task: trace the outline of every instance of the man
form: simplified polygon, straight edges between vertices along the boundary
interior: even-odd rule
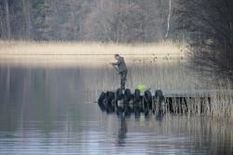
[[[126,79],[128,70],[123,57],[122,58],[119,54],[115,54],[114,56],[117,61],[118,62],[112,63],[111,63],[113,66],[118,72],[120,74],[121,78],[120,83],[121,81],[121,89],[124,90],[125,88]],[[114,67],[118,66],[117,67],[117,68]]]

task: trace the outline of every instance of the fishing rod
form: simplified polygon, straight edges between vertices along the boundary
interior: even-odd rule
[[[120,73],[119,69],[117,67],[111,63],[112,67],[116,70],[118,74]]]

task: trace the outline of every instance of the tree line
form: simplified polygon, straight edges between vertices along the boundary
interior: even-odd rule
[[[81,40],[101,41],[122,42],[126,43],[133,42],[144,42],[157,41],[165,38],[168,11],[169,7],[168,6],[169,0],[158,0],[154,1],[148,0],[66,0],[68,1],[60,0],[0,0],[0,37],[3,39],[17,39],[40,40]]]

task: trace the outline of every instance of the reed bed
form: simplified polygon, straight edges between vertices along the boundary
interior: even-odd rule
[[[108,61],[113,59],[113,54],[118,53],[125,56],[126,59],[128,59],[128,63],[135,62],[157,61],[158,62],[163,61],[169,59],[177,59],[184,58],[185,53],[178,44],[170,42],[166,42],[146,44],[133,44],[129,45],[125,44],[102,43],[90,42],[37,42],[15,41],[0,41],[0,60],[1,64],[20,65],[24,66],[31,65],[35,66],[58,67],[85,66],[89,67],[93,67],[99,66]]]

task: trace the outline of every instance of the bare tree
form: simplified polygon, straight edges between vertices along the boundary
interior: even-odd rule
[[[167,19],[167,29],[165,37],[167,38],[169,34],[170,28],[170,22],[171,16],[172,4],[172,0],[169,0],[169,11]]]
[[[5,26],[5,22],[4,15],[5,9],[4,11],[4,6],[1,2],[0,5],[0,36],[1,38],[5,38],[5,31],[6,33]]]
[[[164,9],[167,5],[168,1],[164,2],[160,1],[140,0],[134,1],[127,1],[117,0],[113,1],[105,0],[98,0],[96,5],[92,7],[92,11],[91,12],[86,20],[85,32],[85,36],[90,39],[95,40],[109,41],[118,42],[142,42],[155,41],[160,40],[164,38],[165,30],[166,18],[167,14],[166,13],[168,9]]]
[[[31,38],[31,16],[30,18],[31,14],[30,16],[31,12],[31,4],[29,0],[22,0],[23,8],[23,12],[25,20],[25,29],[26,35],[25,37],[30,40]]]
[[[10,20],[9,9],[9,5],[8,0],[3,1],[5,2],[5,12],[6,16],[7,30],[7,38],[10,39],[11,37],[11,31]]]

